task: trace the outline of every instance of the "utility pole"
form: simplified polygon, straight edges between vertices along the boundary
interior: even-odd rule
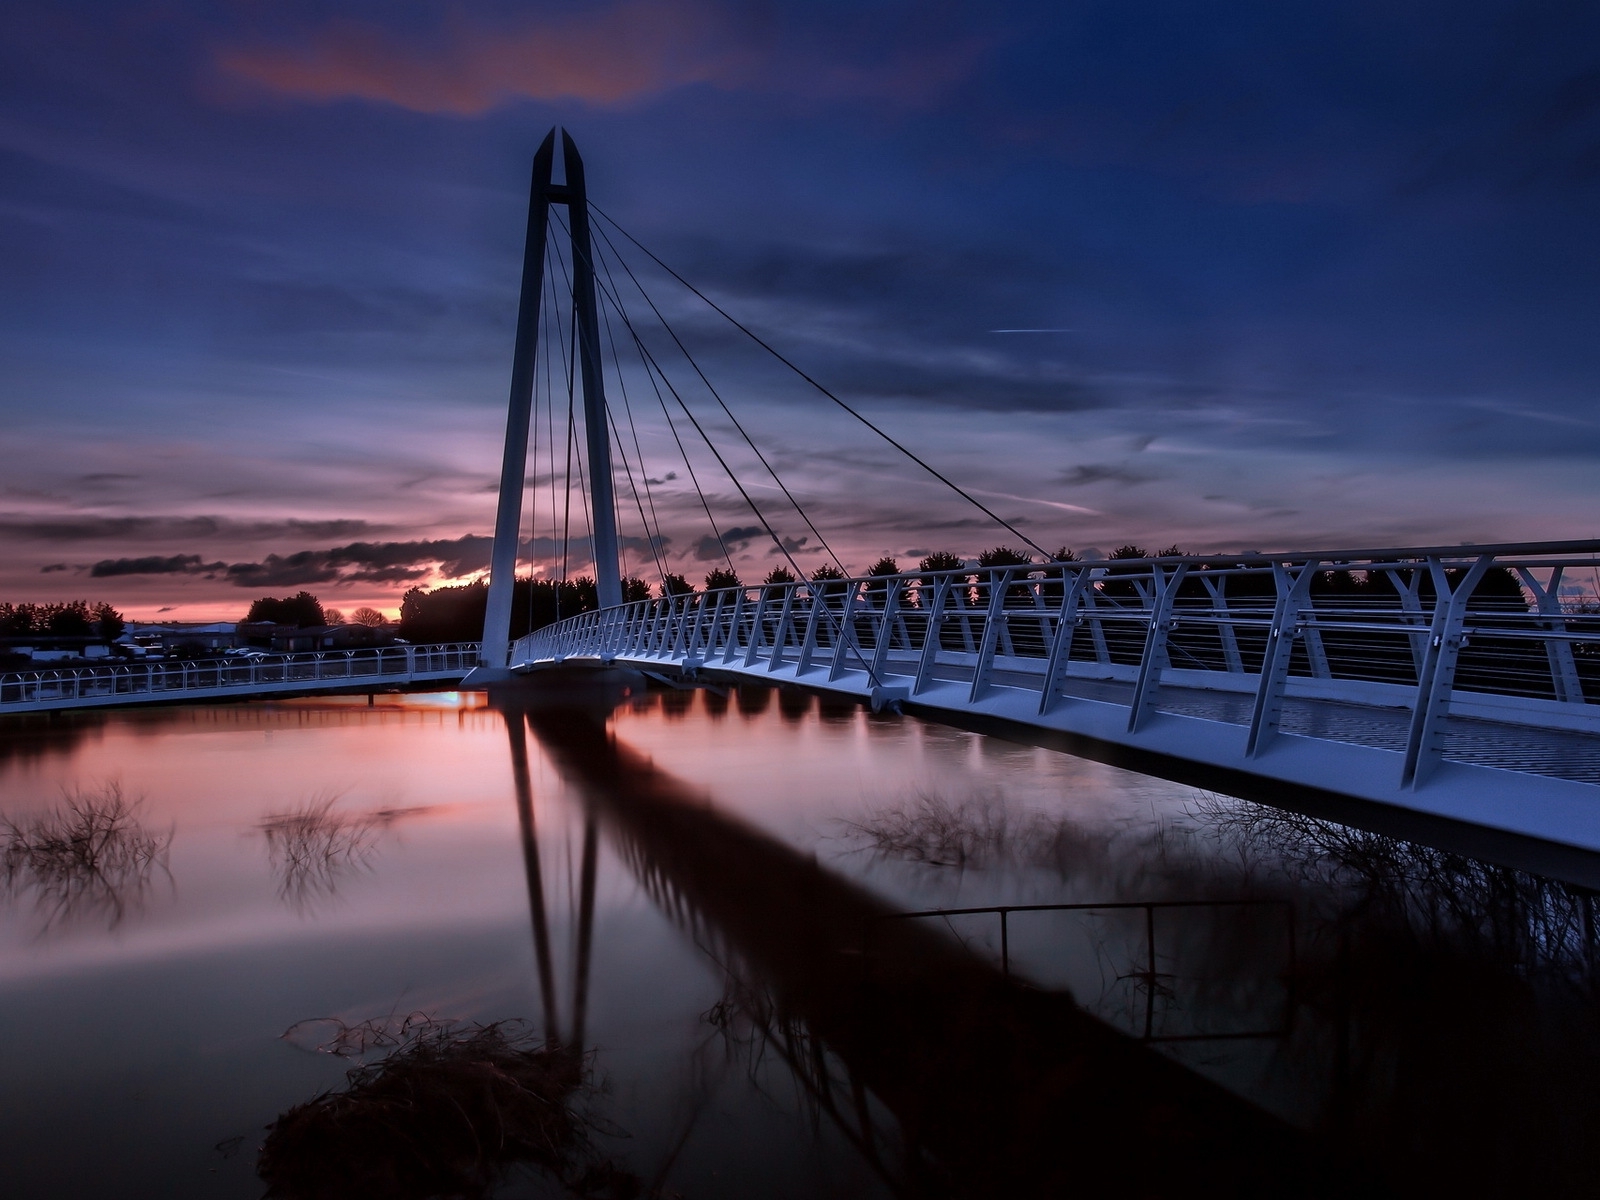
[[[554,147],[558,129],[550,130],[534,156],[514,356],[484,630],[476,683],[504,677],[509,664],[511,612],[519,538],[550,204],[567,205],[572,249],[574,315],[579,346],[593,530],[593,553],[599,602],[603,608],[622,603],[607,410],[599,341],[593,262],[582,161],[572,139],[563,129],[565,181],[561,186],[553,182]]]

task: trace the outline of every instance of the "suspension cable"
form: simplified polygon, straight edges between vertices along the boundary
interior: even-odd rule
[[[632,336],[641,353],[657,373],[704,442],[784,558],[803,576],[803,571],[759,507],[750,496],[747,490],[653,356],[645,345],[619,301],[603,284],[597,288],[605,298],[615,306],[619,317]],[[721,543],[722,539],[713,526],[713,532]],[[724,555],[727,556],[727,548],[723,542]]]
[[[558,511],[554,427],[554,406],[553,356],[549,349],[550,338],[549,333],[550,312],[556,307],[556,294],[553,274],[546,273],[550,283],[550,302],[545,306],[546,336],[545,372],[546,378],[546,414],[547,444],[546,448],[549,471],[550,490],[551,550],[553,560],[555,548],[559,543],[557,517]],[[554,574],[554,561],[550,573]]]
[[[652,555],[664,586],[666,573],[656,548],[656,541],[651,535],[650,529],[633,475],[632,466],[625,453],[618,448],[622,455],[625,474],[642,523],[646,544]],[[613,415],[608,410],[608,421],[613,435],[620,443],[620,434]],[[622,540],[619,536],[619,553]],[[644,470],[641,463],[641,475]]]
[[[662,555],[664,544],[660,539],[660,526],[655,507],[640,440],[631,407],[625,376],[613,331],[608,310],[599,306],[623,404],[632,436],[640,478],[650,510],[650,519],[646,518],[628,463],[620,434],[609,406],[607,413],[619,450],[623,455],[625,469],[629,474],[629,480],[646,538],[664,587],[666,571]]]
[[[557,239],[555,243],[556,258],[573,301],[573,312],[570,324],[571,354],[568,371],[569,426],[571,444],[575,445],[579,483],[579,496],[587,533],[590,557],[595,570],[595,577],[598,585],[599,568],[595,546],[594,525],[591,516],[589,495],[585,473],[584,447],[577,443],[574,413],[575,377],[578,365],[577,322],[575,288]],[[568,477],[569,481],[569,505],[571,464],[569,459]],[[585,419],[587,424],[588,400],[587,395]],[[614,524],[616,517],[613,507],[612,518]],[[621,547],[619,542],[618,551],[621,558]]]
[[[681,284],[741,332],[829,400],[876,434],[894,448],[1003,528],[1049,560],[1050,553],[910,450],[802,369],[702,292],[662,260],[598,206],[590,202],[588,207]]]
[[[537,533],[538,468],[539,452],[539,413],[541,392],[537,358],[538,338],[536,330],[534,348],[535,360],[532,366],[532,387],[530,421],[532,439],[531,454],[533,486],[527,489],[528,495],[529,560],[530,566],[528,593],[527,624],[527,634],[532,634],[534,617],[533,611],[534,555]],[[516,573],[513,569],[513,599],[515,592]],[[541,325],[546,315],[541,304]],[[540,279],[541,299],[544,280]],[[517,538],[520,544],[520,524]]]
[[[699,483],[697,473],[669,410],[656,377],[654,365],[637,334],[623,314],[624,325],[632,336],[652,387],[697,496],[706,515],[713,535],[716,539],[731,572],[736,573],[731,557],[717,530],[717,525],[704,492]],[[615,303],[611,296],[601,288],[601,294],[609,301]]]
[[[843,573],[848,572],[827,541],[721,396],[638,279],[603,228],[599,226],[598,231],[615,258],[703,384],[776,484],[780,490],[825,551]],[[601,257],[597,248],[595,255]],[[609,266],[606,271],[610,279]]]

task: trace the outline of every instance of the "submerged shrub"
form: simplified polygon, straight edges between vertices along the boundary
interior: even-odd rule
[[[516,1021],[464,1026],[412,1017],[405,1024],[397,1047],[380,1061],[347,1071],[346,1085],[285,1111],[270,1125],[256,1165],[269,1197],[285,1200],[423,1200],[430,1197],[484,1198],[516,1166],[533,1167],[557,1179],[568,1192],[585,1198],[640,1196],[638,1180],[600,1155],[592,1144],[593,1123],[576,1104],[591,1089],[585,1056],[565,1046],[538,1042]],[[334,1041],[372,1044],[363,1035]]]
[[[110,782],[97,792],[68,792],[57,805],[43,814],[0,821],[0,881],[11,895],[32,894],[48,925],[92,913],[103,914],[112,928],[145,896],[158,873],[165,873],[173,831],[151,832],[139,820],[140,801],[126,797],[119,782]]]

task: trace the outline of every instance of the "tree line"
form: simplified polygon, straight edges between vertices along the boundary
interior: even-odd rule
[[[11,639],[34,637],[67,638],[96,638],[108,642],[116,640],[123,632],[126,624],[123,615],[109,603],[75,600],[49,603],[0,603],[0,637]]]
[[[303,590],[293,596],[277,598],[262,597],[253,602],[244,619],[244,623],[268,623],[306,628],[333,626],[349,623],[378,627],[389,625],[389,619],[377,609],[363,606],[352,611],[347,618],[340,610],[323,605],[317,597],[309,592]]]

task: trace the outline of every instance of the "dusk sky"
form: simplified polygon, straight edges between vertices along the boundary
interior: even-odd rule
[[[1592,3],[879,3],[635,0],[618,3],[472,4],[11,0],[0,13],[0,600],[105,599],[135,617],[237,618],[253,597],[308,588],[334,606],[396,608],[404,588],[472,577],[487,565],[515,321],[530,156],[549,127],[565,126],[584,152],[591,198],[670,264],[815,376],[1044,546],[1304,549],[1600,537],[1600,6]],[[710,376],[847,564],[1015,542],[664,284],[659,294]],[[709,528],[642,376],[629,383],[673,570],[703,576]],[[778,562],[708,455],[693,462],[747,581]],[[744,455],[735,462],[786,537],[804,530]]]

